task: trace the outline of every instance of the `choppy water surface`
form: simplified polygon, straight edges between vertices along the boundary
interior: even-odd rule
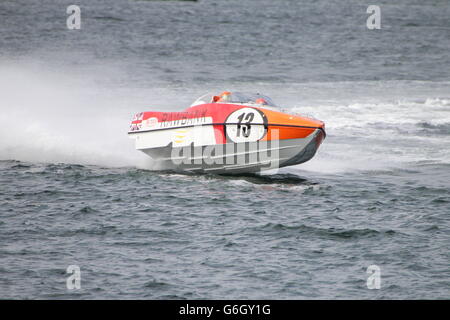
[[[382,2],[382,30],[368,31],[365,27],[366,7],[358,1],[349,1],[344,5],[334,1],[193,1],[78,1],[82,9],[82,30],[65,30],[66,1],[4,1],[0,2],[0,288],[0,298],[89,299],[104,298],[196,299],[200,298],[307,299],[339,298],[374,299],[450,299],[450,139],[449,10],[447,1],[410,1]],[[131,114],[145,110],[180,110],[207,91],[224,89],[259,91],[272,96],[277,103],[293,111],[308,114],[325,121],[328,135],[315,158],[308,163],[260,175],[227,177],[152,171],[151,160],[135,151],[126,134]],[[77,264],[82,271],[81,290],[71,291],[66,288],[66,267]],[[367,290],[367,266],[376,265],[381,268],[381,290]]]

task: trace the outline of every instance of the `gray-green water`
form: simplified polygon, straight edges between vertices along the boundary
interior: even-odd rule
[[[366,30],[367,5],[356,1],[215,1],[93,1],[1,1],[0,13],[0,298],[92,299],[97,298],[193,298],[313,299],[334,298],[449,299],[450,275],[450,143],[449,6],[447,1],[381,1],[382,30]],[[308,163],[259,176],[226,177],[151,171],[151,160],[136,151],[126,134],[132,114],[146,110],[181,110],[205,92],[223,89],[264,92],[285,108],[313,115],[325,122],[328,135],[315,158]],[[82,17],[82,30],[66,30],[67,5],[80,4]],[[66,289],[67,266],[78,265],[81,269],[81,290]],[[369,290],[366,284],[370,264],[381,268],[381,289]]]

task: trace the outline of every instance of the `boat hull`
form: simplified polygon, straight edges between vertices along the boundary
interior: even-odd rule
[[[166,170],[185,171],[197,173],[230,174],[255,173],[300,164],[308,161],[313,158],[325,136],[324,130],[317,129],[306,138],[276,140],[261,142],[228,143],[220,145],[173,147],[171,144],[165,147],[156,148],[152,148],[141,150],[153,159],[157,168]]]
[[[274,169],[304,163],[313,157],[325,137],[324,123],[318,120],[268,109],[231,104],[223,104],[216,103],[200,105],[189,108],[183,112],[148,112],[137,114],[133,120],[130,129],[129,134],[135,141],[136,148],[150,156],[154,161],[154,167],[158,169],[223,174],[230,174],[251,173]]]

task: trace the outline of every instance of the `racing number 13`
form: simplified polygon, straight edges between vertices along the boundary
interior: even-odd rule
[[[250,125],[254,118],[254,113],[242,113],[238,118],[237,133],[237,137],[240,137],[241,129],[242,127],[242,133],[243,137],[247,138],[250,134],[251,127]],[[241,125],[244,120],[246,121],[245,124]]]
[[[245,108],[238,109],[233,112],[226,118],[225,123],[225,130],[229,130],[226,134],[228,140],[234,143],[255,142],[263,138],[265,133],[265,124],[267,121],[263,112],[253,108],[247,107],[243,107]]]

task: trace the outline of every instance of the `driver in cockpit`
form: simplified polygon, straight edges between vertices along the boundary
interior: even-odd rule
[[[218,96],[214,96],[213,98],[213,102],[228,102],[230,100],[231,96],[231,92],[225,91]]]
[[[268,104],[266,100],[262,98],[259,98],[255,100],[256,103],[260,105],[268,105]]]

